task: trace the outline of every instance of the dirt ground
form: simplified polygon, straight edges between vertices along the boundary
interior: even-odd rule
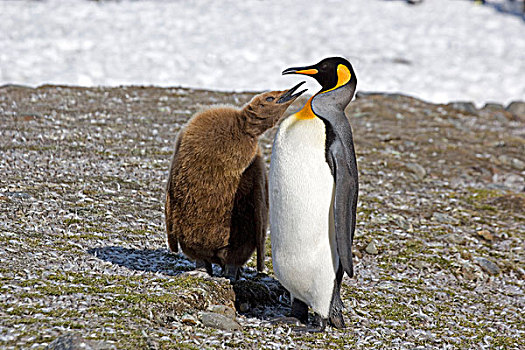
[[[191,274],[193,264],[181,255],[171,254],[166,248],[163,218],[163,195],[175,134],[199,107],[218,103],[245,104],[254,93],[229,93],[177,88],[134,87],[102,88],[3,86],[0,91],[0,348],[44,348],[61,337],[73,336],[99,348],[280,348],[519,349],[525,342],[524,294],[525,262],[525,116],[512,114],[496,104],[479,110],[467,103],[436,105],[402,95],[362,94],[346,110],[353,127],[360,177],[358,220],[354,244],[356,277],[345,277],[342,291],[346,330],[329,329],[321,334],[295,333],[289,325],[269,323],[272,318],[289,312],[287,294],[274,278],[270,248],[266,259],[267,275],[256,275],[250,260],[242,283],[232,286],[224,279]],[[222,330],[208,322],[209,314],[219,305],[236,308],[235,330]],[[261,140],[268,161],[271,151],[272,129]]]

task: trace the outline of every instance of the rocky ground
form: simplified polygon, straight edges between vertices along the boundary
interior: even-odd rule
[[[256,275],[251,260],[244,280],[232,286],[223,278],[207,278],[191,272],[192,263],[166,249],[163,221],[163,191],[176,131],[200,106],[218,103],[244,104],[253,93],[234,94],[173,88],[133,87],[110,88],[85,88],[46,86],[35,89],[17,86],[0,87],[0,348],[74,348],[82,343],[93,348],[282,348],[519,349],[525,342],[524,250],[525,228],[525,113],[518,103],[508,110],[493,104],[479,110],[469,103],[437,105],[400,95],[362,94],[347,109],[354,129],[361,183],[355,244],[356,277],[344,280],[343,291],[347,329],[315,334],[295,333],[289,325],[270,323],[271,318],[289,313],[287,294],[274,278],[270,253],[267,258],[267,274]],[[270,156],[272,131],[262,139],[266,157]]]

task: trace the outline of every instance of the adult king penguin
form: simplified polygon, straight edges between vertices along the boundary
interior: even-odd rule
[[[350,63],[344,57],[327,58],[312,66],[288,68],[282,74],[302,74],[314,77],[323,88],[312,97],[300,111],[283,120],[274,139],[269,176],[270,220],[273,268],[278,279],[290,293],[292,300],[292,316],[307,324],[309,305],[315,313],[314,327],[306,330],[323,331],[328,323],[337,328],[345,327],[342,312],[343,305],[340,296],[341,283],[344,271],[352,278],[353,268],[351,247],[355,228],[358,191],[358,175],[351,126],[344,112],[345,107],[350,103],[356,88],[356,76]]]

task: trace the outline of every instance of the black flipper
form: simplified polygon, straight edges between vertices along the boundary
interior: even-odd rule
[[[335,182],[334,208],[333,210],[338,254],[344,271],[348,274],[349,277],[353,277],[352,245],[356,222],[356,216],[358,189],[357,170],[355,163],[355,156],[351,147],[352,155],[348,155],[350,150],[345,146],[340,138],[336,136],[329,149],[330,154],[333,166],[333,174]],[[351,158],[353,158],[353,165],[352,163]]]
[[[353,140],[352,129],[344,111],[355,91],[356,80],[352,79],[350,83],[330,92],[316,94],[311,103],[312,111],[325,123],[326,131],[325,156],[335,181],[334,215],[337,249],[344,270],[349,277],[353,277],[353,266],[351,249],[356,222],[356,215],[358,191],[358,173]]]

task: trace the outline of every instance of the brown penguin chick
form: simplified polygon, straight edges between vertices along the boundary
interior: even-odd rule
[[[165,214],[168,244],[172,251],[178,252],[178,244],[187,256],[195,260],[197,268],[206,268],[207,273],[212,274],[212,262],[221,265],[226,276],[231,279],[237,279],[239,271],[257,248],[257,270],[262,271],[264,267],[264,248],[268,217],[268,189],[266,170],[257,138],[278,122],[289,105],[306,90],[293,94],[302,83],[289,90],[268,92],[256,96],[241,109],[228,106],[216,106],[194,115],[181,130],[177,136],[167,184]]]

